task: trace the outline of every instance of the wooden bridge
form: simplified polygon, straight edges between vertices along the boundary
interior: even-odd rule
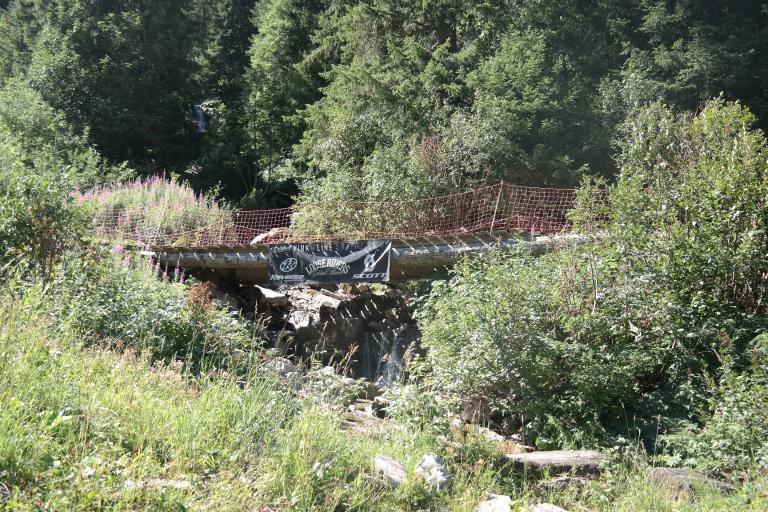
[[[574,238],[567,235],[533,236],[518,232],[481,232],[456,235],[436,235],[392,240],[390,281],[400,281],[424,277],[451,267],[458,257],[467,254],[478,254],[492,250],[508,250],[516,248],[527,248],[535,254],[542,254]],[[209,270],[224,278],[234,279],[239,282],[260,284],[268,282],[268,244],[244,244],[203,247],[155,247],[141,253],[158,261],[161,265],[182,268],[193,273]]]
[[[159,222],[143,222],[141,213],[117,210],[96,220],[94,227],[100,237],[112,240],[134,240],[143,247],[142,254],[154,258],[163,265],[195,272],[210,271],[246,282],[262,283],[267,281],[269,248],[273,244],[282,244],[352,240],[388,240],[392,241],[390,280],[403,280],[421,277],[448,268],[463,254],[528,247],[535,253],[546,252],[568,237],[563,234],[570,227],[566,213],[575,204],[575,191],[571,189],[534,188],[499,183],[471,191],[415,201],[371,202],[329,202],[304,204],[298,209],[219,212],[208,224],[168,230]]]

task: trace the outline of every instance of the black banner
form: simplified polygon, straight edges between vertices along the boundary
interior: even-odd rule
[[[269,281],[274,284],[309,284],[354,282],[385,282],[389,280],[391,241],[376,240],[374,241],[348,241],[317,243],[271,245],[269,249]]]

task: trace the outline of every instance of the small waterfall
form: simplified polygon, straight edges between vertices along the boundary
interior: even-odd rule
[[[195,114],[195,123],[197,127],[197,133],[203,133],[207,132],[208,128],[208,123],[207,118],[202,106],[198,104],[194,106]]]
[[[376,371],[378,356],[374,359],[371,354],[372,350],[371,349],[374,344],[378,349],[378,344],[374,338],[374,334],[366,332],[363,337],[363,339],[358,351],[359,357],[359,366],[358,377],[362,377],[370,381],[374,381],[376,377]]]
[[[395,332],[388,352],[384,350],[386,345],[382,344],[381,356],[379,366],[377,369],[376,383],[382,387],[386,387],[396,383],[402,373],[403,367],[403,355],[405,348],[399,333]]]
[[[396,382],[402,374],[404,368],[403,357],[405,350],[406,338],[396,331],[375,333],[365,333],[358,351],[357,377],[362,377],[382,387],[390,386]]]

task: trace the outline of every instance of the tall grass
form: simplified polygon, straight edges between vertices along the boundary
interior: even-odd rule
[[[0,313],[0,400],[4,405],[0,410],[0,479],[14,490],[8,507],[13,510],[47,509],[51,510],[107,508],[177,510],[191,502],[209,486],[217,487],[218,481],[210,482],[214,474],[230,474],[234,485],[240,487],[235,470],[272,443],[279,428],[296,410],[290,398],[281,393],[268,375],[251,373],[241,382],[225,374],[213,380],[183,378],[174,365],[155,364],[131,351],[119,354],[99,349],[85,349],[77,336],[55,335],[38,298],[30,296],[13,304],[4,301]]]
[[[487,492],[511,495],[518,510],[532,502],[550,501],[571,510],[764,510],[768,504],[763,483],[731,497],[705,492],[695,500],[659,489],[646,482],[647,468],[641,464],[611,466],[606,475],[580,492],[545,493],[536,489],[536,482],[504,465],[498,447],[481,438],[392,419],[366,433],[348,429],[337,410],[317,396],[306,397],[259,368],[258,357],[232,371],[212,350],[199,353],[202,368],[214,361],[217,371],[186,371],[187,357],[165,351],[171,341],[183,349],[185,340],[229,338],[239,345],[244,328],[220,327],[227,313],[176,283],[166,283],[134,266],[117,265],[86,260],[68,263],[70,270],[46,287],[0,284],[0,482],[11,489],[10,498],[0,497],[0,510],[182,510],[333,511],[426,510],[471,511]],[[413,472],[420,458],[429,451],[439,455],[453,475],[452,485],[434,494]],[[402,462],[408,473],[407,482],[395,490],[374,475],[373,460],[376,454],[388,455]],[[258,355],[259,348],[242,345],[242,349]],[[212,345],[227,355],[231,346]],[[427,396],[413,401],[426,404]],[[79,275],[89,264],[95,267]]]
[[[140,244],[191,244],[205,237],[216,237],[233,230],[231,211],[212,197],[196,192],[188,185],[175,178],[156,176],[145,179],[140,178],[76,194],[77,199],[92,211],[93,227],[97,236],[117,241],[128,241]]]

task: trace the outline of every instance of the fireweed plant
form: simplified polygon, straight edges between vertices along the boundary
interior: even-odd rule
[[[231,211],[215,199],[212,194],[197,193],[188,185],[173,177],[156,176],[145,179],[140,178],[76,194],[76,199],[92,212],[93,227],[97,235],[116,241],[127,241],[141,244],[161,241],[167,244],[189,244],[206,235],[227,232],[233,228]]]

